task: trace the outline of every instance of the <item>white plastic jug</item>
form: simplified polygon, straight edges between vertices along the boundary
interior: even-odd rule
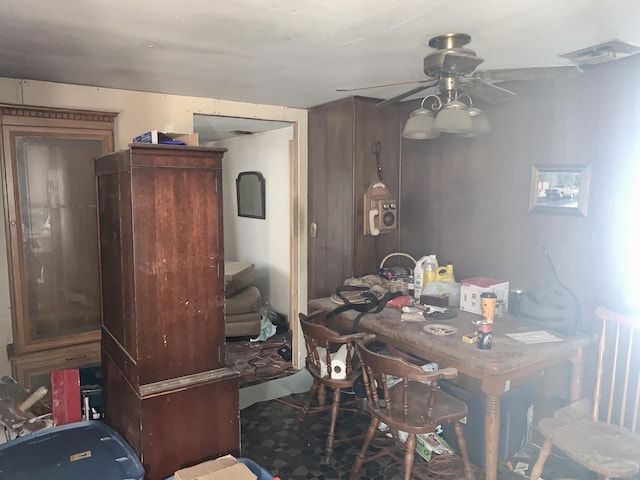
[[[425,289],[427,283],[436,279],[436,272],[438,268],[438,263],[436,255],[430,254],[419,258],[416,262],[414,269],[414,298],[419,300]]]
[[[419,258],[416,262],[414,269],[414,298],[419,300],[422,291],[424,287],[424,269],[428,256],[424,256]]]

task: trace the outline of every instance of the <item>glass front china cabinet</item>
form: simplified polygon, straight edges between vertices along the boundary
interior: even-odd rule
[[[29,388],[34,388],[32,378],[40,378],[39,384],[46,383],[46,371],[51,368],[70,368],[100,361],[97,346],[100,338],[101,306],[94,159],[113,151],[113,125],[115,114],[108,113],[1,106],[2,140],[2,171],[4,178],[4,208],[12,318],[13,344],[9,350],[14,378]]]

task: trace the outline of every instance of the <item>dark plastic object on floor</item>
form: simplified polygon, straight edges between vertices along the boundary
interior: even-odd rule
[[[277,350],[278,354],[286,361],[291,361],[292,359],[292,352],[290,348],[291,347],[285,345],[285,346],[281,347]]]
[[[533,403],[537,382],[533,382],[512,388],[501,396],[500,417],[500,431],[498,455],[498,462],[504,462],[519,450],[527,430],[527,411]],[[463,401],[467,404],[468,412],[466,424],[462,424],[471,462],[479,466],[485,466],[485,398],[483,394],[471,391],[448,381],[441,381],[439,385],[442,390]],[[443,425],[443,437],[453,448],[457,449],[457,443],[451,424]]]
[[[0,445],[0,480],[19,480],[36,479],[59,480],[80,479],[103,480],[142,480],[144,476],[144,469],[135,453],[122,437],[104,423],[99,421],[90,421],[72,423],[33,433]]]

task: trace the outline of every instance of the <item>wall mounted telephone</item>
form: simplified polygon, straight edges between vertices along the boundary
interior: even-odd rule
[[[388,233],[397,227],[398,209],[398,204],[397,200],[393,199],[387,187],[382,182],[377,182],[370,185],[364,195],[364,235],[369,235],[376,236],[382,233]]]

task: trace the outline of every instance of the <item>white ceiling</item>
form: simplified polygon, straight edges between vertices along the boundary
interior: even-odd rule
[[[200,145],[216,141],[244,135],[250,135],[288,127],[292,123],[285,122],[242,118],[194,114],[194,132],[199,134],[198,140]]]
[[[471,48],[486,61],[477,69],[558,65],[569,63],[556,55],[614,39],[640,45],[640,3],[636,0],[318,0],[185,0],[179,3],[156,0],[3,0],[0,21],[0,76],[207,97],[305,108],[348,95],[335,89],[425,78],[422,72],[422,59],[429,50],[425,42],[437,33],[462,32],[472,35]],[[366,95],[385,98],[409,89],[405,86],[361,91]]]

